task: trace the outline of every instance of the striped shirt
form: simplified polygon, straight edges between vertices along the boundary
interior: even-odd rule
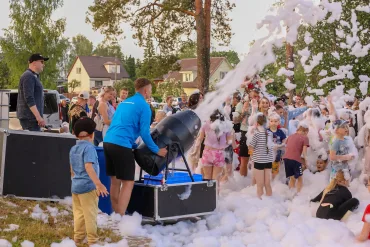
[[[271,132],[267,131],[262,131],[256,130],[256,131],[250,144],[250,145],[253,149],[252,161],[254,162],[261,163],[269,163],[274,161],[274,154],[272,144],[272,140],[273,136]],[[268,137],[267,141],[266,139],[266,132],[268,136]]]

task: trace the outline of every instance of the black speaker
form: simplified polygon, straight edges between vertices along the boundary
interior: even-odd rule
[[[181,148],[183,153],[189,150],[192,146],[201,126],[201,119],[191,110],[187,110],[168,116],[160,122],[152,132],[151,134],[154,141],[158,146],[160,148],[169,147],[167,157],[160,157],[149,150],[147,146],[143,143],[134,151],[135,159],[139,166],[146,172],[151,175],[156,176],[166,167],[166,163],[171,161],[178,156]]]

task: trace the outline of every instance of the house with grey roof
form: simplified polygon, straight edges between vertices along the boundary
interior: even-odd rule
[[[119,60],[113,57],[89,56],[78,56],[75,61],[68,74],[68,82],[71,82],[73,80],[77,80],[81,82],[80,87],[76,87],[74,91],[76,92],[85,91],[89,91],[100,88],[104,86],[113,86],[116,81],[118,82],[122,79],[128,79],[129,75]]]
[[[191,95],[198,87],[199,82],[199,78],[197,75],[197,58],[189,58],[185,59],[182,59],[176,62],[180,65],[180,71],[171,71],[167,74],[160,78],[155,79],[154,82],[158,85],[164,81],[169,81],[173,80],[181,82],[184,91],[187,95]],[[223,79],[229,71],[233,70],[232,66],[225,57],[210,57],[210,78],[209,82],[210,88],[214,87],[216,83]]]

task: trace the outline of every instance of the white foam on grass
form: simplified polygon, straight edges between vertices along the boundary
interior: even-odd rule
[[[13,224],[11,224],[7,227],[9,228],[3,229],[3,231],[8,232],[13,231],[19,229],[19,225]]]
[[[0,247],[12,247],[12,244],[8,241],[4,239],[0,239]]]
[[[34,247],[35,245],[33,242],[26,240],[21,243],[21,247]]]

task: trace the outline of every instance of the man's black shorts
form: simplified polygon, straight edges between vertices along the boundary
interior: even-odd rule
[[[113,144],[104,142],[103,145],[106,164],[106,172],[107,176],[115,176],[117,179],[129,181],[134,181],[135,177],[135,163],[134,154],[131,148],[128,148]]]
[[[245,131],[241,131],[241,136],[239,146],[239,157],[250,157],[248,148],[247,143],[247,132]]]

